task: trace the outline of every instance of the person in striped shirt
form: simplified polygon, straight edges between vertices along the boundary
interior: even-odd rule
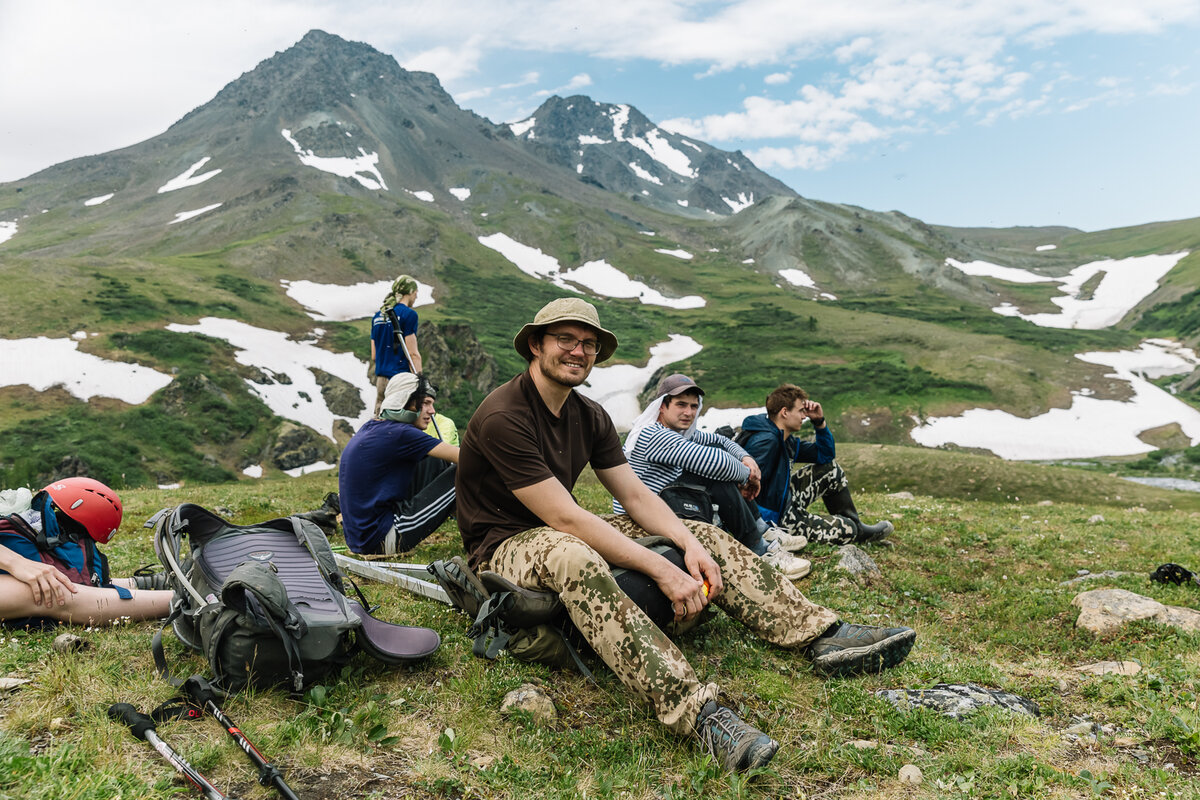
[[[689,376],[674,374],[661,379],[654,398],[632,426],[624,447],[627,459],[638,477],[656,494],[676,483],[702,486],[710,495],[720,518],[720,526],[741,543],[793,580],[803,577],[811,570],[811,563],[790,553],[806,546],[808,540],[764,523],[753,501],[760,487],[761,475],[757,463],[744,449],[727,437],[699,430],[696,426],[704,392]],[[614,513],[624,513],[622,506],[614,499]]]

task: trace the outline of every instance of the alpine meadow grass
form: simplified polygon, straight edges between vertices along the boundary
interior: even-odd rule
[[[882,577],[861,584],[839,569],[836,548],[809,545],[814,571],[798,585],[809,597],[858,623],[903,623],[918,630],[918,643],[903,666],[879,675],[830,681],[817,678],[802,655],[770,648],[721,613],[680,642],[700,677],[718,682],[743,716],[782,742],[771,766],[752,775],[727,775],[690,740],[672,736],[593,658],[596,686],[577,674],[502,658],[491,663],[471,655],[467,618],[442,605],[378,583],[362,583],[380,618],[437,629],[442,648],[423,663],[391,669],[358,655],[338,677],[294,700],[281,689],[246,691],[228,700],[224,708],[305,800],[414,797],[479,798],[603,797],[976,798],[1195,797],[1200,763],[1200,636],[1143,620],[1101,639],[1075,626],[1074,595],[1104,586],[1125,589],[1177,607],[1200,608],[1200,586],[1155,584],[1146,577],[1158,563],[1172,561],[1200,570],[1200,512],[1182,496],[1076,470],[1004,464],[995,459],[906,448],[863,446],[845,449],[843,460],[858,486],[878,486],[880,491],[855,491],[864,518],[891,519],[897,528],[889,546],[868,546]],[[68,655],[51,650],[57,631],[6,630],[0,643],[0,675],[32,681],[0,696],[0,798],[77,799],[196,797],[163,759],[104,714],[109,703],[130,702],[146,712],[175,693],[155,672],[148,645],[157,623],[77,629],[89,647]],[[126,524],[106,550],[118,576],[155,560],[142,520],[159,508],[186,501],[227,512],[235,522],[250,522],[315,507],[336,482],[329,472],[296,479],[125,491]],[[161,723],[158,733],[222,790],[242,798],[274,797],[219,725],[207,719]],[[969,683],[1021,695],[1041,708],[1036,719],[990,707],[955,720],[928,709],[900,711],[875,693],[882,689],[927,689],[939,683]],[[541,685],[557,706],[558,719],[550,725],[498,712],[503,695],[525,683]],[[1009,497],[891,496],[902,464],[945,496],[983,474]],[[460,552],[453,520],[404,559],[425,562]],[[610,497],[588,472],[575,494],[589,510],[606,512]],[[178,673],[203,672],[206,665],[167,634],[167,654]],[[1136,675],[1090,675],[1074,668],[1101,661],[1135,661],[1142,667]],[[924,774],[918,786],[901,784],[898,772],[910,763]],[[1064,586],[1082,570],[1117,575]],[[1114,486],[1130,487],[1119,501]]]

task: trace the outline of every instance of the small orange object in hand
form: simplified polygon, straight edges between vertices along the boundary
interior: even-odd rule
[[[703,595],[707,598],[710,593],[710,587],[707,581],[702,581],[702,591]]]

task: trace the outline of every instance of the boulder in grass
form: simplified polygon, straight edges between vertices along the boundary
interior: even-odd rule
[[[930,708],[950,717],[959,718],[986,706],[993,706],[1027,716],[1036,717],[1041,714],[1037,704],[1027,698],[997,689],[992,689],[972,684],[938,684],[928,689],[880,689],[875,693],[902,711],[906,711],[916,707]]]
[[[1175,627],[1186,632],[1200,632],[1200,611],[1182,607],[1167,606],[1153,599],[1123,589],[1103,589],[1081,593],[1072,600],[1072,605],[1081,609],[1075,625],[1100,636],[1116,633],[1127,623],[1142,620],[1147,620]]]

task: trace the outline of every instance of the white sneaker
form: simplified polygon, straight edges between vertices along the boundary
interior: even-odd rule
[[[769,543],[776,542],[784,550],[793,552],[797,552],[803,549],[807,546],[808,542],[807,538],[801,535],[792,535],[784,528],[776,526],[771,526],[762,534],[762,538]]]
[[[811,563],[806,559],[795,557],[789,552],[776,545],[769,547],[768,552],[761,556],[762,560],[781,572],[789,580],[797,580],[808,575],[811,570]]]

